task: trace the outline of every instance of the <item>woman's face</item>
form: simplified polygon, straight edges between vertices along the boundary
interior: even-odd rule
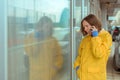
[[[91,27],[92,27],[88,22],[84,20],[82,24],[85,32],[87,32],[87,34],[91,34]]]

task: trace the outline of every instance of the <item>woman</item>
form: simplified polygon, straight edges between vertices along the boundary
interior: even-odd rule
[[[53,24],[51,19],[46,16],[43,16],[39,21],[35,30],[35,32],[31,33],[26,37],[25,42],[25,49],[26,53],[29,57],[29,75],[30,73],[29,78],[29,80],[55,80],[52,78],[54,78],[58,70],[62,68],[63,60],[62,51],[60,45],[59,45],[57,40],[52,36],[53,28]]]
[[[110,32],[108,32],[103,29],[102,28],[101,23],[95,15],[91,14],[90,14],[84,18],[81,23],[81,30],[84,36],[84,37],[81,41],[79,48],[79,52],[77,57],[74,63],[74,68],[76,69],[78,77],[81,80],[106,80],[106,66],[109,55],[111,50],[112,42],[112,38],[110,34],[108,33]]]

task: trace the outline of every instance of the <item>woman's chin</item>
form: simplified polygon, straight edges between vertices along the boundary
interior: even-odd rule
[[[88,35],[91,35],[91,32],[89,32]]]

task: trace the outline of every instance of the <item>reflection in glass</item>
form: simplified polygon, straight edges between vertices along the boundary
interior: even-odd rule
[[[60,70],[62,68],[63,62],[63,58],[61,49],[59,43],[58,45],[58,41],[53,37],[52,36],[53,28],[53,24],[51,19],[46,16],[43,16],[39,21],[37,25],[37,27],[36,27],[34,32],[29,34],[25,40],[25,52],[29,59],[29,73],[30,75],[29,80],[54,80],[55,76],[59,69]]]

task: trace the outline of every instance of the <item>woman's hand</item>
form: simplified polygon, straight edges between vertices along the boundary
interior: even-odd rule
[[[98,31],[96,27],[94,26],[92,26],[91,29],[91,31]]]
[[[79,67],[78,65],[76,68],[76,72],[79,68]]]
[[[98,36],[98,31],[96,27],[94,26],[92,26],[91,30],[93,38],[94,37]]]

